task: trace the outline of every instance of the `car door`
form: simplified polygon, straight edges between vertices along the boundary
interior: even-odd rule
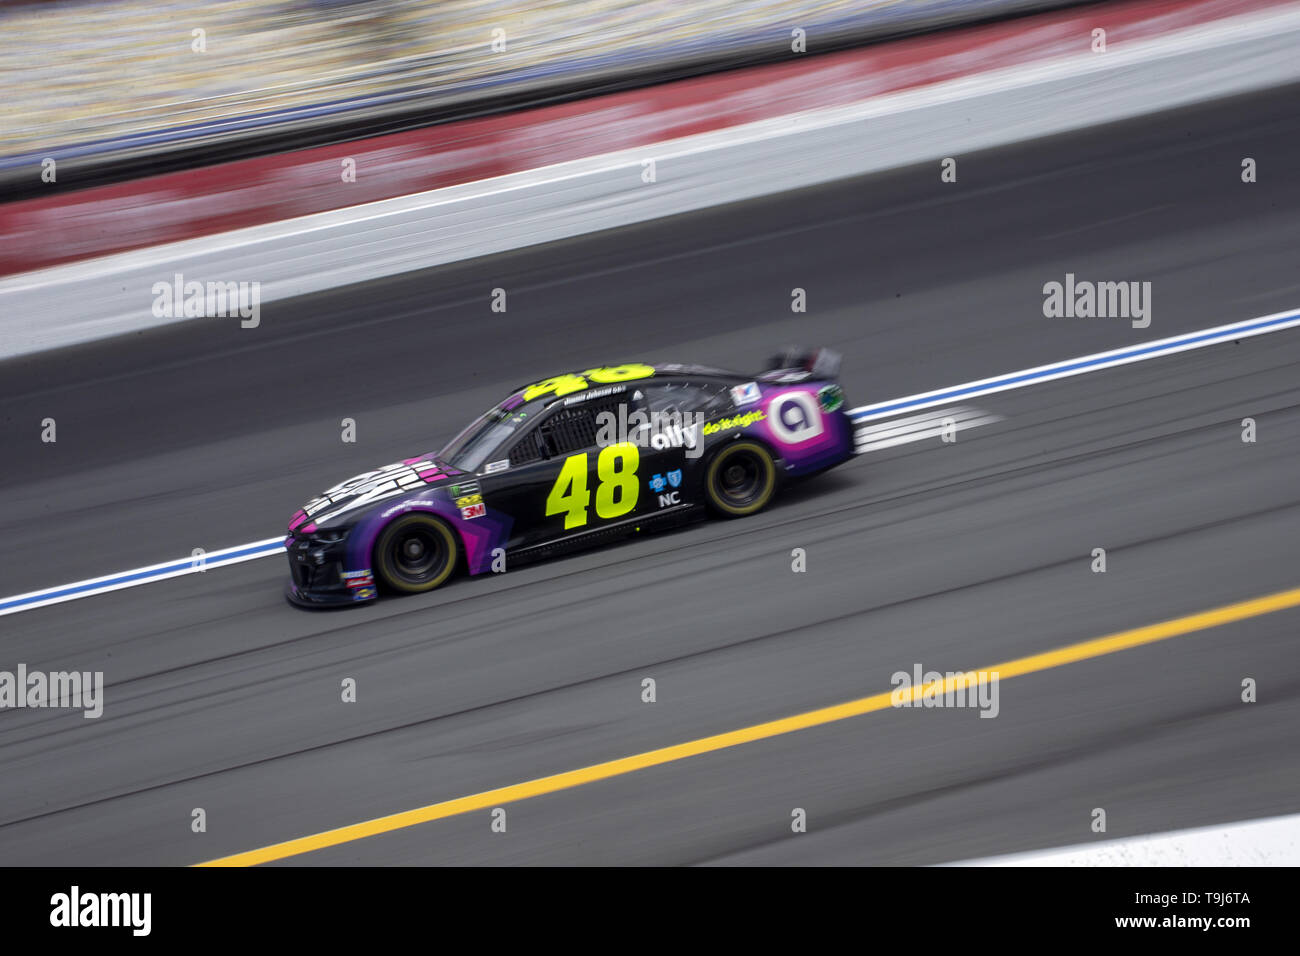
[[[488,464],[479,474],[486,505],[504,512],[514,519],[507,551],[526,549],[595,531],[622,520],[635,517],[641,500],[639,481],[639,449],[626,441],[601,441],[609,432],[602,432],[601,425],[609,420],[601,414],[628,417],[627,393],[592,401],[568,399],[556,401],[525,431],[515,438],[502,459]]]
[[[691,480],[704,448],[703,425],[713,411],[723,406],[726,393],[725,386],[693,381],[673,381],[652,383],[644,388],[642,400],[649,423],[649,434],[642,450],[645,487],[648,494],[644,509],[649,514],[694,503],[699,483]]]
[[[542,522],[546,539],[558,540],[599,530],[622,522],[634,520],[642,505],[641,482],[641,449],[629,440],[627,425],[636,407],[627,390],[615,395],[592,400],[579,399],[557,404],[539,425],[539,436],[552,460],[560,465],[543,503]]]

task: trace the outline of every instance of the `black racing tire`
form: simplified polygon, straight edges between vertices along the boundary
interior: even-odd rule
[[[774,496],[777,484],[777,468],[772,455],[764,445],[754,441],[740,440],[724,446],[711,459],[705,475],[705,495],[710,511],[725,517],[742,517],[756,513],[768,505]]]
[[[430,591],[445,583],[455,571],[459,558],[460,545],[456,534],[444,520],[426,513],[409,513],[393,521],[383,529],[374,546],[373,565],[376,580],[388,590],[404,594],[422,593]]]

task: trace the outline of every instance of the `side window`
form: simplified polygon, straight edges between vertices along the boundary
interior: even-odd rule
[[[508,456],[511,467],[532,463],[540,460],[545,456],[540,441],[540,430],[534,427],[514,443]]]
[[[711,417],[719,413],[730,411],[733,407],[731,396],[731,386],[727,384],[713,383],[707,383],[700,386],[702,393],[702,403],[699,409]]]
[[[669,416],[701,412],[709,414],[730,406],[728,387],[716,383],[690,382],[686,383],[667,383],[655,385],[646,389],[646,398],[648,410],[652,415]]]
[[[581,403],[571,406],[561,406],[553,410],[541,424],[537,430],[548,454],[552,457],[564,456],[595,447],[597,440],[597,409],[594,403]]]
[[[561,458],[599,447],[602,433],[608,434],[609,422],[627,422],[630,411],[640,405],[628,392],[607,398],[567,406],[561,403],[551,409],[540,422],[512,446],[508,457],[512,466],[531,463],[539,460]]]

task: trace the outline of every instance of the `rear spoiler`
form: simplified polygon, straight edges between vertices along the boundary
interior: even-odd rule
[[[834,380],[838,378],[842,358],[841,354],[828,348],[804,348],[791,346],[785,348],[769,360],[764,370],[755,377],[757,381],[772,383],[794,383],[809,380]]]

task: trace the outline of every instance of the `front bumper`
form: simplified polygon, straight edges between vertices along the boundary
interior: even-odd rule
[[[285,596],[288,601],[296,606],[317,608],[351,606],[372,601],[377,597],[372,585],[367,596],[362,594],[363,589],[333,591],[317,590],[313,591],[301,588],[291,579],[285,584]]]
[[[291,579],[286,583],[285,596],[293,604],[305,607],[345,606],[375,600],[377,591],[370,569],[346,569],[344,542],[324,543],[314,540],[309,536],[296,536],[290,533],[285,544]]]

